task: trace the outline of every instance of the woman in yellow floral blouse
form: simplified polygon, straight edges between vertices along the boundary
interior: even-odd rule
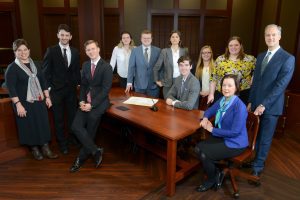
[[[215,62],[215,67],[212,72],[210,86],[210,93],[208,97],[208,103],[213,103],[211,102],[218,100],[222,96],[220,88],[221,88],[220,83],[221,79],[227,74],[234,74],[238,76],[241,91],[240,92],[240,98],[247,106],[248,102],[249,93],[252,81],[252,74],[254,70],[255,66],[256,59],[254,56],[245,54],[242,43],[241,38],[236,36],[232,36],[228,41],[228,45],[224,54],[218,57]]]

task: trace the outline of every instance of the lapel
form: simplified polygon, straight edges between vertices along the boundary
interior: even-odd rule
[[[140,47],[139,53],[140,51],[140,56],[139,56],[144,64],[148,67],[149,63],[147,62],[146,61],[143,50],[143,46],[141,44],[140,46],[139,49]]]
[[[185,53],[185,48],[179,48],[179,57],[183,56]]]
[[[58,43],[55,48],[55,50],[57,54],[57,58],[59,58],[62,64],[63,62],[64,64],[64,60],[62,50],[59,45]]]
[[[173,70],[173,57],[171,48],[168,48],[166,52],[168,61],[170,65],[170,67],[171,65]]]
[[[266,74],[270,73],[270,70],[274,70],[268,66],[270,65],[271,66],[276,66],[276,62],[278,62],[278,58],[280,57],[281,51],[283,49],[279,48],[269,61],[267,64],[265,69],[262,75],[260,76],[264,76]],[[264,57],[266,56],[267,52],[267,50],[264,54],[263,59],[262,57],[261,63],[262,63]],[[261,64],[259,65],[261,66]],[[260,69],[261,71],[261,68]]]

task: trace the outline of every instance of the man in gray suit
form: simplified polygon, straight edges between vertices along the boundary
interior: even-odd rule
[[[141,34],[141,39],[142,45],[138,46],[138,47],[133,49],[130,56],[128,70],[127,82],[127,86],[125,92],[128,92],[133,89],[133,79],[134,81],[134,85],[135,91],[141,93],[149,95],[147,96],[158,97],[159,95],[159,89],[156,84],[153,78],[153,68],[159,56],[160,52],[160,48],[151,45],[152,41],[152,33],[148,30],[144,30]]]
[[[266,159],[271,146],[273,135],[275,131],[278,118],[282,113],[284,102],[284,93],[292,77],[295,65],[295,58],[290,54],[280,47],[279,42],[281,38],[281,27],[274,24],[272,24],[265,27],[265,40],[268,50],[258,55],[254,75],[253,81],[249,98],[249,102],[248,109],[252,111],[257,115],[260,116],[260,124],[258,136],[256,143],[256,156],[252,165],[253,170],[252,174],[259,177],[264,167],[264,163]]]
[[[192,63],[191,59],[187,56],[183,56],[178,59],[179,70],[181,75],[175,79],[175,81],[167,95],[166,103],[177,108],[185,109],[188,110],[197,109],[198,107],[198,101],[200,89],[200,84],[198,80],[190,71],[192,68]]]

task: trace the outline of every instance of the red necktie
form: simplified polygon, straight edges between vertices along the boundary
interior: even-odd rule
[[[96,66],[93,62],[91,65],[91,77],[93,78]],[[91,103],[91,97],[90,90],[87,95],[87,102],[90,103]]]
[[[93,62],[91,65],[91,77],[93,78],[96,66]]]

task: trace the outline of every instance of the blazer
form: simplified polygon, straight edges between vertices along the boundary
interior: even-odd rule
[[[258,55],[256,64],[257,65],[254,71],[254,75],[253,80],[249,97],[249,101],[251,104],[251,108],[254,112],[258,105],[262,104],[265,108],[264,114],[277,115],[281,115],[283,110],[284,100],[284,93],[292,77],[295,65],[295,58],[290,54],[283,49],[279,48],[268,63],[262,75],[261,74],[261,65],[264,58],[267,52],[264,52]]]
[[[187,110],[198,109],[198,102],[200,89],[200,85],[199,82],[195,76],[191,73],[190,73],[184,83],[183,93],[181,95],[181,89],[183,76],[181,75],[175,79],[174,83],[171,88],[167,95],[167,98],[169,98],[173,100],[180,100],[174,104],[174,107],[183,109]]]
[[[112,83],[113,72],[112,71],[112,67],[106,62],[101,58],[98,62],[95,70],[93,78],[92,79],[91,72],[91,61],[87,61],[83,63],[82,70],[82,74],[80,90],[80,101],[87,101],[87,95],[89,91],[91,94],[91,103],[92,109],[96,109],[99,113],[97,114],[101,114],[104,113],[107,108],[108,108],[110,104],[109,97],[109,93]]]
[[[133,79],[134,81],[134,87],[140,89],[155,89],[157,86],[154,80],[153,75],[153,68],[159,56],[160,52],[160,48],[151,45],[151,51],[150,58],[149,62],[146,61],[144,56],[143,54],[143,50],[142,45],[141,45],[136,48],[132,49],[131,56],[130,55],[128,70],[127,83],[133,83]]]
[[[154,81],[161,81],[163,86],[167,87],[171,87],[173,83],[173,68],[174,70],[173,61],[173,57],[171,48],[166,48],[162,50],[159,57],[153,69],[154,77]],[[179,57],[189,54],[187,48],[180,48],[179,51]],[[160,77],[160,72],[162,69],[162,77]]]
[[[43,71],[47,84],[48,87],[51,87],[52,92],[60,89],[67,86],[75,87],[80,84],[80,62],[79,60],[80,58],[78,50],[72,47],[70,47],[71,51],[71,61],[69,66],[67,67],[65,66],[62,52],[60,47],[58,43],[57,45],[47,48],[47,50],[43,60],[43,65],[42,67]]]
[[[232,104],[227,110],[223,116],[221,122],[221,127],[223,128],[216,128],[214,127],[212,131],[212,135],[218,137],[222,137],[224,140],[226,146],[230,148],[244,148],[248,146],[248,138],[246,124],[248,113],[246,106],[238,97],[236,97],[233,102]],[[220,107],[220,105],[221,97],[219,100],[206,110],[204,114],[204,118],[208,118],[208,119],[216,115],[217,112]]]

